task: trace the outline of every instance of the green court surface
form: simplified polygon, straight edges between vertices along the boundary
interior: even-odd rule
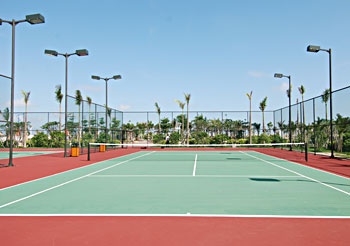
[[[191,215],[206,216],[248,216],[333,217],[350,218],[350,182],[347,178],[276,158],[252,151],[144,151],[102,162],[0,190],[0,215],[48,215],[158,215],[181,216]]]
[[[58,151],[20,151],[18,152],[13,152],[13,158],[24,157],[28,156],[32,156],[48,154],[56,153]],[[9,152],[0,152],[0,160],[9,158]]]

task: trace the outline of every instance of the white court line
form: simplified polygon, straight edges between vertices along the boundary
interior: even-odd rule
[[[196,153],[195,158],[193,172],[192,176],[196,176],[196,171],[197,161],[197,157],[198,157]]]
[[[154,151],[152,152],[147,152],[146,154],[139,156],[120,162],[108,167],[101,169],[85,175],[79,177],[66,182],[60,184],[49,188],[32,194],[13,201],[2,205],[0,205],[0,209],[19,202],[38,195],[57,188],[65,185],[79,180],[94,174],[107,170],[114,167],[128,162],[145,156],[154,153]]]
[[[313,219],[350,219],[350,216],[321,216],[317,215],[313,216],[305,215],[270,215],[266,214],[260,215],[261,214],[256,215],[228,214],[198,214],[187,213],[183,214],[0,214],[0,217],[193,217],[216,218],[280,218]]]
[[[282,176],[264,175],[213,175],[197,175],[194,177],[213,178],[300,178],[300,176],[298,175],[293,175],[285,176],[287,175]],[[146,177],[144,178],[151,177],[149,178],[156,177],[163,178],[163,177],[167,178],[171,178],[171,177],[175,178],[188,177],[192,177],[195,175],[165,175],[161,174],[157,175],[146,175],[148,174],[142,175],[143,174],[135,175],[124,175],[120,174],[122,175],[90,175],[89,178],[121,178],[126,177],[124,178],[132,177],[139,178]]]
[[[249,154],[242,151],[239,152],[245,153],[244,154],[254,158],[261,161],[269,164],[279,168],[298,175],[307,179],[315,182],[322,185],[340,192],[350,196],[350,192],[348,192],[344,190],[338,188],[331,185],[329,185],[318,180],[307,176],[295,171],[289,169],[278,165],[255,156]]]

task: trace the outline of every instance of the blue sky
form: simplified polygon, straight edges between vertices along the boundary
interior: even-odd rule
[[[155,111],[155,101],[163,111],[180,110],[175,100],[185,101],[184,93],[191,93],[190,110],[249,110],[249,101],[246,93],[253,91],[253,110],[259,110],[259,103],[267,96],[267,110],[273,110],[289,105],[286,93],[288,78],[276,79],[272,76],[277,72],[292,76],[292,101],[301,100],[297,87],[304,85],[306,99],[320,95],[328,86],[328,53],[322,52],[317,54],[305,52],[309,44],[319,45],[324,49],[333,48],[333,89],[338,89],[349,85],[350,51],[349,44],[350,0],[297,0],[293,1],[261,0],[240,1],[230,0],[102,0],[98,1],[76,0],[45,1],[39,0],[14,0],[1,2],[0,19],[19,20],[29,14],[42,13],[47,23],[33,26],[25,22],[16,26],[16,50],[15,111],[24,111],[24,101],[20,90],[31,91],[27,110],[37,112],[58,111],[59,107],[54,94],[55,86],[60,84],[64,87],[64,57],[51,57],[44,54],[44,49],[52,49],[62,53],[71,53],[78,49],[86,49],[90,52],[88,57],[70,56],[69,61],[69,79],[68,94],[73,96],[78,88],[84,97],[89,96],[96,103],[105,105],[105,82],[91,79],[91,75],[109,77],[120,73],[124,79],[109,82],[109,107],[124,111]],[[11,26],[4,22],[0,27],[0,74],[11,75]],[[10,80],[0,77],[0,109],[10,106]]]

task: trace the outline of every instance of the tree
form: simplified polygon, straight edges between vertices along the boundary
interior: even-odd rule
[[[257,131],[257,135],[260,136],[260,128],[261,124],[259,123],[255,123],[257,122],[253,123],[252,124],[253,128]]]
[[[24,98],[25,106],[24,124],[23,137],[23,147],[26,148],[27,136],[27,111],[28,109],[27,108],[30,94],[30,90],[29,92],[26,92],[22,90],[23,91],[21,91]]]
[[[48,146],[49,138],[48,140],[48,135],[42,132],[40,132],[36,134],[31,140],[32,144],[36,147],[46,147]]]
[[[8,107],[6,108],[2,111],[2,115],[4,119],[5,123],[4,125],[1,125],[1,127],[4,127],[6,136],[6,140],[4,146],[7,146],[9,144],[10,134],[10,111]]]
[[[191,97],[191,95],[190,94],[186,94],[185,92],[184,96],[185,94],[185,98],[187,107],[187,146],[189,143],[190,130],[189,127],[189,104]]]
[[[77,138],[78,144],[80,147],[80,109],[81,103],[83,100],[83,98],[81,94],[80,90],[76,90],[75,103],[77,106],[78,104],[78,125]]]
[[[161,121],[161,127],[162,133],[166,134],[166,132],[167,134],[172,127],[172,124],[168,118],[163,118]]]
[[[264,134],[266,130],[265,127],[264,111],[265,111],[267,104],[266,106],[267,98],[266,96],[260,103],[259,109],[262,111],[262,122],[263,128],[263,132]]]
[[[249,110],[250,114],[249,115],[249,142],[251,145],[252,141],[252,131],[251,133],[252,129],[252,95],[253,91],[250,91],[252,92],[246,94],[249,100],[250,105]]]
[[[92,99],[88,96],[87,95],[86,99],[89,106],[88,122],[88,130],[89,128],[88,132],[91,133],[91,123],[90,119],[91,109]]]
[[[193,125],[194,131],[199,132],[207,132],[208,122],[207,118],[202,115],[200,115],[195,117],[192,123],[193,123]]]
[[[160,118],[161,110],[157,102],[155,104],[156,110],[158,114],[158,131],[160,134],[161,130],[161,125]]]
[[[350,130],[350,118],[348,117],[342,117],[339,113],[338,115],[337,113],[335,122],[335,126],[337,133],[337,141],[335,141],[336,144],[336,148],[338,152],[342,152],[343,150],[344,134]]]
[[[185,103],[184,103],[179,100],[175,100],[178,104],[182,111],[182,115],[181,128],[181,135],[180,133],[181,139],[182,139],[184,131],[184,111],[183,113],[184,109]]]
[[[301,119],[303,130],[304,142],[306,142],[306,137],[305,126],[306,122],[305,115],[304,98],[305,89],[303,85],[301,85],[298,89],[302,97],[302,112],[301,116],[302,114],[302,119]]]
[[[271,133],[271,132],[273,129],[273,123],[272,122],[268,122],[267,125],[269,133],[270,135]]]
[[[324,101],[325,105],[325,118],[327,122],[327,114],[328,116],[327,111],[327,105],[330,95],[330,90],[328,89],[326,89],[321,96],[322,100],[323,103]]]
[[[56,94],[56,99],[59,103],[59,129],[61,132],[61,123],[62,113],[61,115],[62,110],[61,105],[62,107],[62,101],[63,97],[61,85],[56,85],[55,96]]]

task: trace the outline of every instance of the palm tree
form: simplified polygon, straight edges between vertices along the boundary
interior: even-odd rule
[[[80,147],[80,107],[81,103],[83,100],[83,98],[81,94],[80,90],[76,90],[75,103],[77,106],[78,104],[78,127],[77,136],[78,134],[77,138],[78,144]]]
[[[249,118],[249,142],[251,145],[252,141],[252,134],[251,129],[252,131],[251,127],[252,129],[252,92],[253,94],[252,90],[251,92],[246,94],[249,100],[250,104],[250,108],[249,113],[250,111]]]
[[[191,97],[191,95],[190,94],[186,94],[185,92],[184,96],[185,94],[185,98],[187,107],[187,146],[189,143],[189,137],[190,133],[189,126],[189,104]]]
[[[257,132],[258,137],[260,134],[260,123],[255,123],[257,122],[253,123],[252,124],[252,125]]]
[[[30,90],[29,92],[26,92],[22,90],[22,92],[21,90],[23,96],[24,96],[25,107],[24,124],[24,129],[23,136],[24,134],[23,143],[23,147],[26,148],[27,134],[27,107],[30,94]]]
[[[178,104],[182,111],[182,117],[181,128],[181,132],[180,136],[181,134],[181,140],[183,135],[184,129],[184,111],[183,113],[184,109],[185,103],[184,103],[179,100],[175,100]]]
[[[265,133],[266,129],[265,130],[265,125],[264,112],[267,105],[266,106],[267,98],[266,96],[260,103],[259,109],[262,111],[262,119],[263,129],[263,133]]]
[[[158,120],[159,124],[158,122],[158,127],[159,135],[161,133],[160,118],[161,110],[157,102],[155,104],[156,110],[158,114]]]
[[[86,99],[89,106],[88,122],[88,124],[89,133],[91,133],[91,129],[90,120],[91,109],[92,99],[88,96],[87,95]]]
[[[61,110],[63,96],[62,91],[61,85],[56,85],[55,96],[56,94],[56,99],[59,103],[59,131],[61,131],[61,120],[62,114],[61,116],[62,108]]]
[[[326,89],[321,96],[322,100],[322,102],[326,103],[325,104],[325,112],[326,122],[327,120],[327,105],[330,95],[330,90],[328,89]]]

